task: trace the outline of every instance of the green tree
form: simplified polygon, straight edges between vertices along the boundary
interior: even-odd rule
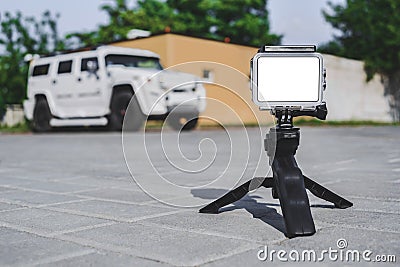
[[[322,51],[365,61],[364,68],[367,74],[367,81],[371,80],[373,75],[377,73],[381,75],[383,84],[385,89],[385,95],[388,96],[392,112],[392,116],[395,121],[400,121],[400,15],[399,17],[400,4],[400,0],[347,0],[344,5],[336,5],[329,2],[330,11],[323,12],[326,21],[341,32],[341,36],[335,36],[334,40],[322,47]]]
[[[148,30],[152,32],[153,34],[163,32],[167,29],[173,32],[193,36],[210,38],[218,40],[223,40],[227,37],[234,43],[259,46],[263,44],[279,44],[281,39],[281,35],[271,34],[268,19],[267,0],[201,0],[197,1],[185,0],[168,0],[164,1],[152,0],[139,0],[136,6],[132,8],[127,7],[126,0],[114,0],[114,3],[102,5],[101,9],[107,13],[109,17],[109,23],[105,25],[101,25],[97,31],[82,33],[73,33],[68,36],[70,38],[78,38],[79,42],[84,45],[92,45],[110,42],[126,38],[126,34],[133,28]]]
[[[172,25],[175,16],[172,9],[164,2],[156,0],[139,0],[134,8],[129,8],[125,0],[114,0],[114,2],[102,5],[100,9],[107,13],[109,20],[107,24],[99,26],[95,31],[85,32],[75,32],[67,35],[66,38],[70,40],[76,38],[79,45],[92,46],[124,39],[126,39],[127,33],[134,28],[148,30],[154,33],[164,32],[166,25]]]
[[[240,44],[259,46],[266,44],[279,44],[281,40],[282,36],[270,33],[270,29],[267,6],[267,0],[203,0],[199,1],[183,0],[167,0],[167,4],[175,10],[178,20],[189,26],[181,32],[186,34],[203,37],[207,37],[218,40],[224,40],[227,36],[232,42]]]
[[[4,108],[5,104],[12,104],[21,103],[25,97],[27,76],[28,67],[24,60],[24,56],[29,53],[34,54],[46,54],[58,50],[62,50],[65,48],[63,40],[60,39],[57,29],[57,24],[58,14],[54,18],[48,10],[42,14],[41,20],[38,20],[33,17],[25,17],[19,12],[12,14],[9,12],[5,12],[0,25],[0,113],[4,112]]]

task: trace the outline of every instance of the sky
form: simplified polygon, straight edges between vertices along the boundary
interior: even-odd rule
[[[268,7],[270,14],[271,32],[285,35],[281,44],[314,44],[318,45],[326,42],[332,39],[332,35],[336,32],[325,21],[320,10],[328,8],[327,4],[328,0],[268,0]],[[90,30],[94,30],[98,24],[103,24],[107,22],[107,15],[99,9],[102,3],[113,2],[109,0],[0,0],[0,12],[20,10],[25,16],[40,16],[43,11],[48,9],[53,13],[60,13],[61,16],[58,22],[58,25],[61,35],[71,32]],[[329,0],[334,3],[342,3],[346,0]],[[132,5],[135,0],[129,0]]]

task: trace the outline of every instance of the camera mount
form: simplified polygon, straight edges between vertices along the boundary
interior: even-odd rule
[[[241,199],[249,192],[261,187],[272,188],[272,195],[274,199],[279,199],[286,228],[286,236],[290,238],[298,236],[306,236],[315,234],[315,227],[311,212],[306,189],[316,196],[334,204],[335,208],[345,209],[353,206],[351,202],[336,194],[304,175],[298,166],[295,157],[300,139],[300,129],[293,126],[293,118],[299,116],[311,116],[325,121],[327,114],[326,102],[322,102],[322,93],[326,86],[326,74],[322,65],[322,56],[315,53],[315,46],[263,46],[251,61],[253,101],[261,109],[270,110],[277,120],[277,124],[269,130],[264,141],[264,146],[270,161],[269,163],[272,167],[273,177],[256,177],[227,193],[213,202],[199,210],[200,213],[208,213],[215,214],[219,213],[219,209]],[[259,91],[263,91],[267,96],[275,96],[268,91],[275,87],[279,92],[280,86],[276,83],[271,83],[262,77],[265,73],[259,70],[272,70],[266,63],[271,64],[275,61],[279,63],[279,58],[284,58],[286,63],[288,58],[302,59],[307,58],[317,58],[319,62],[314,65],[319,67],[309,68],[315,73],[308,77],[316,77],[316,83],[309,83],[317,89],[318,100],[311,99],[305,103],[288,100],[275,103],[269,98],[265,102],[259,100]],[[261,58],[275,58],[271,61],[259,63]],[[273,74],[284,77],[286,73],[282,70]],[[275,80],[272,74],[267,72],[268,79]],[[308,76],[309,72],[303,72],[301,75]],[[301,81],[303,76],[298,76]],[[294,68],[293,72],[298,71]]]

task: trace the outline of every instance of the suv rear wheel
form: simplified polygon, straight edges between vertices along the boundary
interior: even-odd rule
[[[136,97],[132,93],[128,92],[120,92],[115,95],[111,104],[111,113],[109,117],[109,127],[111,130],[118,131],[122,130],[125,115],[129,112],[128,116],[129,120],[125,126],[124,130],[131,131],[138,131],[142,127],[146,117],[142,112]],[[128,107],[130,101],[132,101],[129,110]]]
[[[35,107],[33,113],[33,119],[32,123],[33,129],[36,132],[46,132],[51,130],[50,119],[51,121],[52,116],[47,100],[44,98],[38,98],[36,102]]]

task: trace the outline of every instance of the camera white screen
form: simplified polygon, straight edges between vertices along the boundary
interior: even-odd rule
[[[257,70],[258,101],[275,102],[315,102],[319,101],[320,79],[320,61],[318,57],[282,57],[273,56],[269,57],[260,57],[257,61]]]

